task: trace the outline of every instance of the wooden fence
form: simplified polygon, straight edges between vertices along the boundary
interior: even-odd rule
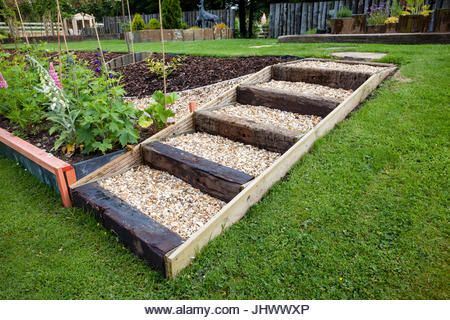
[[[114,17],[103,17],[104,29],[105,33],[118,33],[123,32],[124,26],[128,25],[129,21],[128,16],[118,16]],[[235,11],[231,10],[224,9],[222,10],[209,10],[209,12],[218,16],[221,22],[225,23],[230,29],[234,30],[235,26]],[[190,27],[195,26],[197,18],[199,11],[198,10],[194,11],[189,11],[183,12],[183,21]],[[159,19],[159,14],[142,14],[145,23],[147,23],[153,18]],[[205,24],[205,28],[211,28],[214,24],[209,22]]]
[[[331,17],[335,17],[338,10],[344,6],[348,7],[353,10],[353,14],[364,14],[370,12],[370,7],[374,5],[378,6],[382,4],[387,5],[391,6],[392,0],[341,0],[337,1],[312,1],[297,3],[274,3],[270,5],[269,28],[269,35],[272,39],[284,35],[302,34],[313,29],[326,31],[327,27],[327,20]],[[425,0],[425,4],[430,4],[432,9],[449,8],[450,0]]]

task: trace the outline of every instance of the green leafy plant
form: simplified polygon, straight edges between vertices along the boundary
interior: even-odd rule
[[[154,58],[151,58],[147,60],[147,65],[149,72],[156,75],[161,78],[163,78],[164,71],[165,69],[166,75],[167,76],[168,76],[174,72],[182,63],[184,59],[183,58],[178,56],[170,60],[166,61],[165,65],[162,60]]]
[[[378,6],[372,6],[369,15],[367,19],[367,25],[371,26],[380,25],[384,25],[386,20],[387,20],[388,16],[387,10],[382,6],[376,7]]]
[[[132,31],[137,31],[146,29],[145,28],[145,23],[143,18],[142,15],[136,13],[132,21]]]
[[[400,4],[398,0],[393,0],[391,5],[390,8],[390,16],[393,17],[398,17],[400,16],[402,11],[403,11],[402,5]]]
[[[338,10],[336,14],[336,17],[339,18],[344,18],[351,17],[352,15],[352,10],[349,8],[345,6],[344,6]]]
[[[167,120],[175,115],[172,110],[168,109],[167,106],[171,105],[176,102],[179,98],[177,94],[173,93],[166,95],[161,91],[157,91],[152,95],[153,103],[149,107],[145,109],[140,117],[138,122],[141,127],[146,128],[153,124],[159,129],[163,128],[167,124]]]
[[[306,34],[317,34],[317,28],[311,28],[313,29],[309,29],[309,30],[304,33]]]
[[[162,7],[163,27],[166,29],[179,29],[181,28],[182,18],[182,11],[181,7],[180,2],[179,0],[163,0],[162,3]]]
[[[28,130],[40,125],[45,118],[46,107],[45,104],[46,98],[42,93],[35,90],[34,88],[39,81],[39,74],[33,69],[29,67],[24,55],[19,52],[12,55],[5,52],[0,52],[0,69],[9,86],[7,89],[2,89],[0,96],[0,114],[6,118],[12,123],[18,125],[23,130]],[[24,52],[29,53],[33,52],[35,48],[29,47]],[[40,54],[37,59],[42,60]]]
[[[154,30],[156,29],[160,29],[160,21],[158,19],[154,18],[152,18],[149,22],[146,27],[148,29]]]

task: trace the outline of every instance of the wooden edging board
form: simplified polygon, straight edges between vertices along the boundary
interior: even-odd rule
[[[4,129],[0,128],[0,142],[13,150],[28,160],[33,164],[55,176],[58,190],[61,196],[62,203],[65,208],[70,207],[72,205],[68,186],[72,184],[76,181],[75,169],[69,164],[61,160],[41,149],[15,136]]]
[[[310,150],[316,140],[329,132],[335,125],[341,121],[354,109],[387,77],[395,72],[396,67],[392,66],[373,75],[318,124],[317,126],[306,134],[274,163],[260,175],[252,181],[230,202],[222,208],[222,210],[211,219],[199,230],[181,245],[166,255],[166,273],[168,277],[173,278],[182,270],[191,263],[197,253],[210,241],[219,235],[228,227],[240,220],[251,206],[257,203],[270,188],[285,175],[300,158]]]

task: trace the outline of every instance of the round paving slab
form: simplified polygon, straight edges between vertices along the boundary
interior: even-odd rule
[[[331,54],[333,57],[350,60],[365,61],[371,61],[380,59],[386,56],[386,53],[366,52],[336,52]]]

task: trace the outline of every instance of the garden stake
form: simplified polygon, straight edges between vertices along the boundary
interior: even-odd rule
[[[162,46],[162,50],[163,70],[163,81],[164,95],[168,94],[167,93],[167,86],[165,58],[165,46],[164,42],[163,25],[162,8],[161,4],[161,0],[158,0],[159,4],[160,25],[161,42]]]
[[[133,59],[133,63],[135,63],[135,55],[134,46],[133,33],[131,17],[129,2],[129,0],[127,0],[127,5],[129,21],[130,29],[130,35],[129,39],[131,43],[131,50]]]
[[[59,2],[59,0],[56,0],[58,13],[58,23],[60,23],[63,30],[63,39],[65,44],[65,48],[68,55],[69,52],[67,42],[65,34],[65,30],[64,26],[61,12]],[[59,32],[59,26],[58,28],[58,34]]]
[[[29,45],[29,41],[27,36],[26,33],[23,19],[22,18],[19,6],[18,5],[17,0],[15,0],[15,4],[18,11],[20,21],[21,21],[23,35],[24,35],[27,45]]]
[[[94,28],[98,44],[102,61],[102,63],[104,67],[104,71],[107,72],[108,70],[104,56],[103,51],[99,37],[99,36],[98,32],[95,17],[94,20]]]

